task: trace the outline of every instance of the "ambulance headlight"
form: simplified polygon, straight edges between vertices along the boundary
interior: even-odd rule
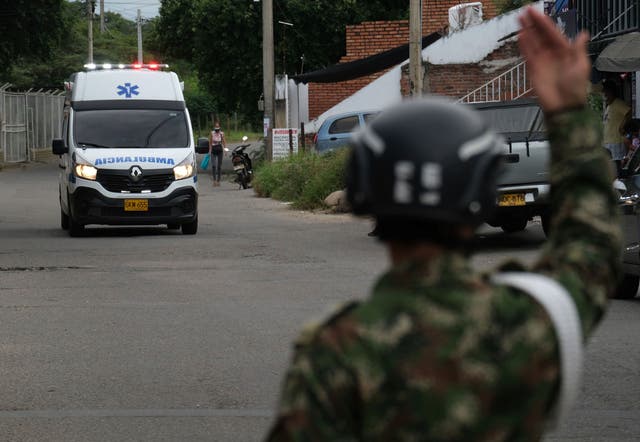
[[[76,176],[89,180],[96,180],[97,174],[97,169],[91,165],[85,164],[76,164],[74,169]]]
[[[173,168],[175,180],[180,180],[188,178],[194,175],[195,167],[195,161],[192,155],[191,155],[178,165]]]

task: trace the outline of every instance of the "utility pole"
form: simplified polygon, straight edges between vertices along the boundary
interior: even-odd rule
[[[143,63],[142,37],[141,23],[142,23],[141,15],[141,11],[139,8],[137,11],[137,28],[138,50],[138,63]]]
[[[422,95],[423,87],[422,45],[422,4],[421,0],[410,0],[410,61],[409,67],[410,73],[410,87],[412,96],[418,96]]]
[[[93,63],[93,29],[92,25],[93,21],[94,0],[87,0],[87,5],[88,27],[88,63]]]
[[[104,0],[100,0],[100,32],[103,33],[105,32],[105,27],[104,8]]]
[[[274,64],[274,46],[273,23],[273,0],[262,0],[263,36],[263,84],[264,106],[264,124],[268,126],[266,141],[266,155],[267,161],[272,161],[272,138],[271,136],[274,123],[274,83],[275,79]]]

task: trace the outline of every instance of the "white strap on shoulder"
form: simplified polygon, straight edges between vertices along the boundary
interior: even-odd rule
[[[561,371],[560,390],[549,425],[554,426],[563,422],[576,399],[579,392],[583,363],[583,343],[581,323],[574,301],[565,288],[556,281],[546,276],[540,274],[521,272],[506,272],[492,275],[492,283],[511,286],[528,294],[544,307],[554,326],[558,343],[561,362]]]

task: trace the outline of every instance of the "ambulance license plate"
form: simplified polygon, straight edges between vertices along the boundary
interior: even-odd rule
[[[144,199],[124,199],[124,211],[148,211],[148,200]]]
[[[499,196],[498,205],[501,206],[522,206],[526,205],[525,198],[525,194],[520,193],[518,194],[503,194]]]

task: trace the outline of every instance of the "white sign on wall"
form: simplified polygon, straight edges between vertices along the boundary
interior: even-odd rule
[[[290,130],[291,132],[291,139],[294,154],[298,152],[298,129],[296,128],[288,129],[290,128],[274,128],[272,131],[272,158],[275,160],[288,157],[290,153]]]

